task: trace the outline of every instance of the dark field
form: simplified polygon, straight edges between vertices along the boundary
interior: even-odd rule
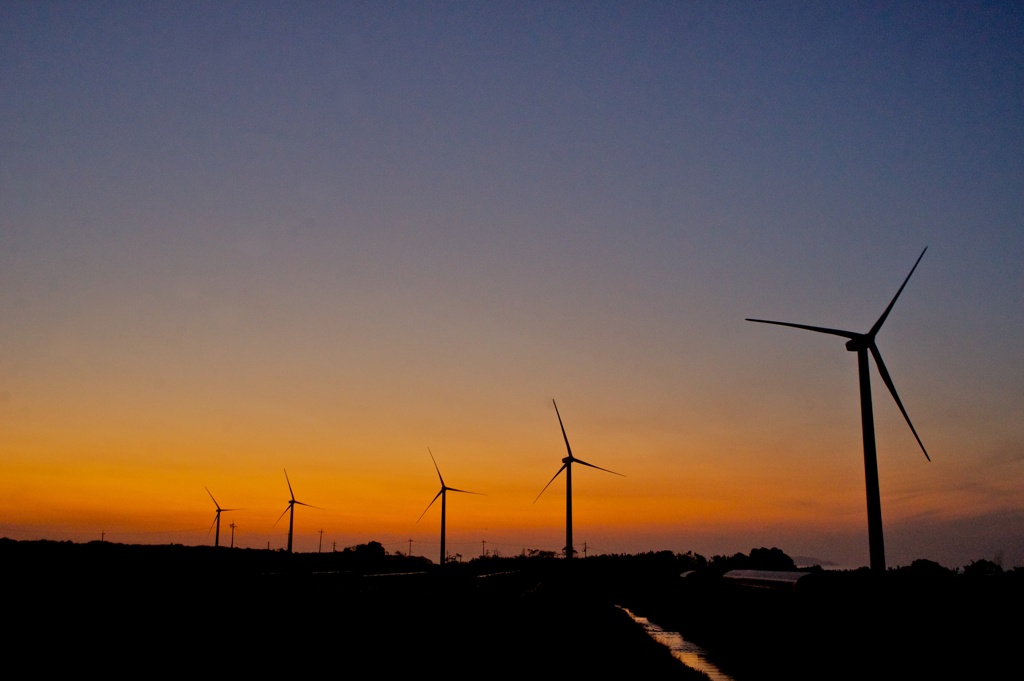
[[[438,569],[422,560],[384,555],[372,549],[323,555],[171,546],[0,541],[0,559],[7,593],[8,651],[17,656],[32,654],[46,668],[149,674],[155,669],[192,674],[205,670],[238,675],[295,672],[345,673],[359,676],[436,673],[458,678],[507,672],[540,677],[589,675],[697,679],[614,606],[620,604],[704,646],[717,664],[736,679],[1001,678],[1004,669],[1015,669],[1024,581],[1022,572],[967,576],[940,569],[892,570],[880,579],[866,573],[814,573],[790,589],[762,589],[737,585],[708,569],[680,579],[679,562],[669,553],[589,558],[570,562],[545,558],[484,559]]]

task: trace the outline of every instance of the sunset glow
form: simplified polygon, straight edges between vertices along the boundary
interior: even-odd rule
[[[694,551],[709,555],[769,547],[842,565],[867,565],[868,551],[856,358],[838,338],[743,321],[750,317],[868,331],[926,245],[928,249],[877,338],[888,369],[932,461],[927,462],[873,366],[871,378],[887,553],[892,566],[925,557],[955,568],[979,557],[1024,566],[1024,19],[1020,4],[849,6],[712,3],[283,5],[13,4],[3,6],[0,213],[0,537],[212,545],[213,494],[223,508],[220,544],[259,548],[283,548],[287,539],[287,470],[297,499],[319,508],[296,507],[295,550],[324,551],[370,541],[437,559],[440,509],[417,519],[438,490],[429,446],[448,485],[482,494],[448,496],[448,551],[465,556],[564,548],[565,482],[561,477],[535,502],[566,454],[551,398],[555,398],[575,457],[626,476],[574,467],[574,542],[577,552]]]

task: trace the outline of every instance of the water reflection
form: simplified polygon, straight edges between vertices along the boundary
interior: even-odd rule
[[[705,651],[695,644],[685,641],[679,633],[665,630],[656,624],[650,622],[647,618],[638,616],[622,606],[617,606],[633,619],[637,623],[655,640],[668,648],[675,657],[689,667],[705,674],[713,681],[734,681],[730,677],[717,668],[714,664],[707,660]]]

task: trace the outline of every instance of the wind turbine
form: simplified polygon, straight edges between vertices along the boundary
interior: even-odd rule
[[[222,509],[207,487],[204,487],[215,505],[216,511],[215,519],[210,529],[216,528],[215,539],[215,548],[219,547],[220,519],[221,513],[240,509]]]
[[[428,451],[437,472],[441,485],[439,492],[435,496],[418,519],[417,524],[437,499],[441,497],[441,517],[440,540],[440,565],[444,565],[446,561],[446,495],[448,491],[473,494],[482,494],[454,488],[448,487],[445,483],[430,449],[428,446]],[[411,552],[411,539],[410,541],[410,554]]]
[[[287,547],[287,552],[292,554],[294,518],[294,505],[300,505],[312,508],[319,508],[296,500],[285,469],[284,472],[288,486],[291,499],[289,500],[287,508],[275,522],[275,526],[287,512],[289,515],[289,527]]]
[[[623,474],[599,467],[574,457],[559,413],[554,398],[553,402],[566,446],[568,455],[562,459],[562,466],[540,492],[534,502],[535,503],[562,471],[566,471],[566,544],[564,549],[566,558],[572,558],[573,553],[572,532],[572,464],[576,463],[624,477]]]
[[[868,361],[868,352],[874,358],[875,364],[882,379],[895,401],[928,461],[930,458],[900,399],[875,342],[876,336],[927,249],[927,246],[919,256],[906,278],[885,310],[868,332],[864,333],[784,322],[747,318],[748,321],[792,327],[847,338],[846,349],[857,353],[864,452],[868,521],[870,561],[872,570],[878,572],[886,570],[874,427]]]

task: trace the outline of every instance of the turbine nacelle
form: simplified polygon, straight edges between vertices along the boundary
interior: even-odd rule
[[[848,341],[845,346],[848,351],[855,352],[871,348],[873,344],[873,339],[866,336],[859,336]]]

